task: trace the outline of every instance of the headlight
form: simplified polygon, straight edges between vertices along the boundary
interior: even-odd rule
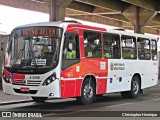
[[[42,85],[48,85],[54,81],[55,79],[56,81],[56,77],[55,73],[53,74],[46,79]]]
[[[7,83],[9,83],[9,80],[3,72],[3,80]]]

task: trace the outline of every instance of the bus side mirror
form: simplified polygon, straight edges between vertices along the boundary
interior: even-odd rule
[[[65,35],[65,40],[69,40],[69,36],[68,33],[63,34]]]

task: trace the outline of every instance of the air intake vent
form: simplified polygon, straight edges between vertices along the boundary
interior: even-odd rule
[[[112,29],[115,30],[124,31],[126,30],[122,28],[118,28],[116,29]]]
[[[63,22],[76,23],[81,24],[81,23],[75,20],[63,20],[65,21],[61,21]]]

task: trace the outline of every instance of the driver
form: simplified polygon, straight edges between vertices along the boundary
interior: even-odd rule
[[[48,52],[49,52],[48,46],[46,44],[42,47],[41,54],[43,55]]]

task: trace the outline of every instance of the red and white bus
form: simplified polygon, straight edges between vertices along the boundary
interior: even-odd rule
[[[29,96],[36,102],[43,102],[48,98],[68,98],[72,97],[77,99],[81,104],[90,104],[95,100],[96,96],[108,93],[119,92],[121,93],[122,97],[129,98],[134,98],[138,96],[142,89],[157,85],[158,81],[158,66],[157,43],[157,38],[145,35],[116,30],[108,30],[106,27],[102,28],[86,25],[72,21],[59,21],[55,22],[39,23],[26,25],[15,28],[11,33],[5,52],[5,60],[3,70],[3,89],[6,94]]]

